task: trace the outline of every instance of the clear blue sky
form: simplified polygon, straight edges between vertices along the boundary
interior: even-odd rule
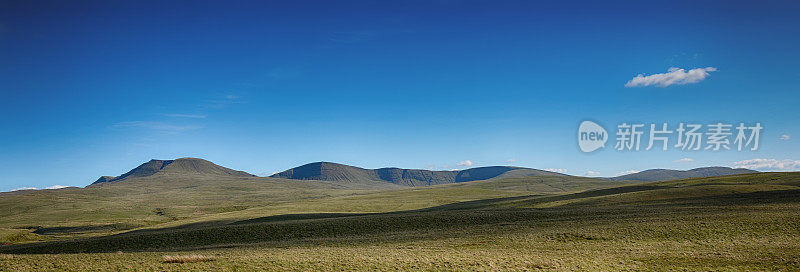
[[[469,159],[475,166],[516,165],[543,169],[567,169],[567,174],[612,176],[623,171],[657,168],[685,169],[713,165],[731,166],[738,161],[762,159],[774,170],[795,170],[800,156],[798,117],[800,66],[800,1],[666,1],[662,2],[458,1],[0,1],[0,190],[58,185],[86,186],[102,175],[118,175],[152,158],[201,157],[230,168],[263,175],[315,161],[332,161],[369,168],[388,167],[450,169]],[[662,151],[618,152],[609,148],[587,155],[578,150],[575,136],[579,122],[589,119],[601,123],[612,133],[618,123],[629,122],[762,122],[761,147],[758,151]],[[627,88],[625,84],[638,75],[666,74],[671,67],[686,69],[713,67],[718,69],[692,84]],[[687,157],[691,162],[674,162]]]

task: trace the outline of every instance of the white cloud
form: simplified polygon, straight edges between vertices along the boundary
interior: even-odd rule
[[[625,175],[638,173],[640,171],[632,170],[626,170],[628,171],[623,171],[616,174],[616,176],[621,176]]]
[[[457,162],[457,166],[464,167],[470,167],[474,165],[474,163],[473,162],[469,160],[464,160],[466,161],[462,161],[458,163]]]
[[[662,73],[645,76],[643,73],[638,75],[626,83],[624,87],[642,87],[649,86],[666,87],[672,85],[682,85],[700,82],[710,75],[709,72],[717,71],[717,69],[713,67],[699,68],[692,69],[687,72],[686,70],[679,68],[673,67],[668,69],[668,73]]]
[[[266,172],[260,172],[256,175],[263,177],[269,177],[276,174],[281,173],[279,172],[268,172],[264,171]]]
[[[517,159],[513,158],[509,158],[511,159],[506,160],[506,162],[512,163],[517,161]]]
[[[558,168],[560,169],[552,168],[545,168],[547,169],[543,169],[543,170],[551,172],[562,173],[562,174],[567,172],[569,170],[565,169],[562,169]]]
[[[30,190],[42,190],[36,187],[22,187],[20,188],[19,188],[11,190],[11,191]],[[43,188],[46,189],[58,189],[67,188],[71,186],[56,185],[52,185],[54,186],[50,186]]]
[[[780,136],[780,139],[783,140],[790,140],[790,135],[786,134],[784,134]]]
[[[243,101],[241,96],[235,95],[227,95],[223,98],[219,99],[208,100],[201,106],[205,108],[221,109],[236,104],[243,104],[247,101]]]
[[[202,126],[190,125],[175,125],[161,122],[149,121],[130,121],[128,122],[121,122],[113,125],[112,128],[137,128],[148,129],[158,131],[164,133],[174,133],[186,131],[194,130],[202,128]]]
[[[757,158],[757,159],[746,160],[734,162],[732,165],[736,167],[742,168],[746,168],[756,170],[766,170],[789,171],[794,171],[800,168],[800,160],[794,160],[786,159],[782,160]]]
[[[590,170],[585,173],[585,176],[597,176],[601,174],[601,173],[597,171]]]
[[[672,162],[674,162],[678,163],[685,162],[693,162],[694,160],[690,158],[681,158],[683,159],[679,159]]]

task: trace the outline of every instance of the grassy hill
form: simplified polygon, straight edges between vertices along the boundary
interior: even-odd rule
[[[160,172],[149,176],[139,177],[128,177],[121,181],[94,184],[85,188],[70,188],[54,190],[36,190],[5,193],[0,194],[0,239],[0,243],[71,238],[103,234],[215,214],[309,199],[331,197],[400,187],[389,183],[352,183],[342,184],[323,181],[306,181],[238,176],[225,176],[197,173],[192,174]],[[53,232],[48,229],[60,229],[64,231]]]
[[[529,175],[528,169],[483,169],[463,175],[489,179],[425,186],[411,187],[380,180],[356,178],[344,180],[308,180],[258,177],[192,159],[170,161],[150,161],[116,180],[94,184],[85,188],[0,193],[0,242],[11,245],[0,246],[0,270],[17,271],[153,270],[162,271],[207,270],[225,271],[304,270],[590,270],[797,270],[796,252],[800,252],[800,173],[760,173],[683,179],[654,182],[608,180],[560,175]],[[164,262],[163,255],[199,254],[209,262],[174,264]],[[357,169],[344,177],[364,172]]]
[[[416,169],[386,168],[374,169],[368,169],[328,162],[316,162],[293,168],[273,175],[270,177],[305,180],[350,181],[379,181],[408,186],[425,186],[483,180],[495,178],[529,176],[565,176],[562,174],[527,168],[504,166],[495,166],[474,168],[457,171],[435,171]]]
[[[209,161],[197,158],[182,158],[174,160],[159,160],[153,159],[135,168],[128,172],[116,177],[108,176],[102,176],[92,184],[121,181],[129,178],[146,177],[161,173],[167,173],[175,175],[186,174],[195,174],[215,176],[240,177],[254,177],[256,176],[242,171],[234,170],[217,165]]]
[[[525,176],[493,179],[491,183],[478,181],[427,187],[408,187],[384,181],[354,179],[348,182],[254,177],[246,173],[228,169],[200,159],[178,159],[169,161],[151,160],[120,176],[82,188],[70,188],[54,190],[24,191],[0,193],[0,238],[0,243],[15,243],[56,240],[105,235],[143,228],[154,228],[223,220],[241,220],[256,217],[293,213],[336,212],[384,212],[423,208],[462,201],[535,194],[551,194],[612,186],[626,183],[560,175]],[[480,179],[482,171],[466,171],[464,175]],[[512,175],[514,171],[527,169],[513,169],[498,176]]]
[[[373,213],[315,213],[267,216],[238,220],[223,220],[135,231],[110,236],[0,247],[4,253],[88,253],[72,255],[4,255],[0,263],[8,268],[23,269],[36,267],[42,258],[50,258],[45,267],[68,270],[121,267],[160,270],[227,270],[235,267],[256,270],[362,269],[373,270],[607,270],[800,270],[796,255],[800,248],[800,178],[799,173],[760,173],[733,176],[698,178],[628,185],[570,193],[518,196],[460,202],[413,210]],[[403,199],[419,201],[414,195],[430,195],[429,191],[498,188],[518,188],[519,183],[506,180],[504,185],[497,185],[495,180],[430,187],[375,192],[372,196],[354,196],[331,198],[326,206],[344,206],[390,198],[392,194],[406,194]],[[175,265],[162,263],[160,255],[183,254],[187,251],[213,257],[216,261]],[[103,263],[80,261],[103,257]],[[118,251],[129,253],[89,253]]]
[[[680,179],[702,177],[733,175],[754,173],[758,173],[758,171],[740,168],[718,167],[705,167],[703,168],[697,168],[689,170],[652,169],[643,171],[636,173],[610,178],[609,179],[618,181],[622,180],[637,181],[660,181]]]

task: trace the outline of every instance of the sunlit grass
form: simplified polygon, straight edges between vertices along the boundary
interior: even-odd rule
[[[196,254],[191,254],[187,255],[167,255],[163,256],[163,263],[188,263],[203,262],[212,261],[216,260],[216,257],[212,256]]]
[[[366,214],[322,214],[263,218],[236,223],[235,217],[211,216],[207,218],[227,218],[232,220],[205,220],[202,224],[85,239],[0,248],[4,252],[26,252],[38,254],[0,254],[0,271],[352,271],[637,271],[798,271],[800,267],[800,177],[794,174],[760,174],[740,177],[697,179],[649,184],[644,186],[615,188],[572,194],[534,196],[461,203],[415,211]],[[430,191],[390,191],[366,195],[340,196],[295,202],[302,210],[335,210],[378,202],[382,193],[387,201],[422,201],[425,197],[456,196],[455,191],[442,189]],[[268,213],[269,207],[230,212],[248,219],[291,209],[283,207]],[[211,257],[213,261],[177,261],[192,255]],[[166,255],[176,258],[176,262],[167,262]]]

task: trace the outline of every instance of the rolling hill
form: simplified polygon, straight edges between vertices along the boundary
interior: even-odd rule
[[[36,271],[138,270],[143,271],[224,271],[247,267],[259,270],[417,270],[428,271],[453,270],[513,271],[526,270],[667,270],[685,268],[692,270],[797,270],[796,253],[799,249],[800,173],[757,173],[691,178],[652,182],[577,177],[515,167],[486,167],[455,171],[429,171],[397,168],[365,169],[337,164],[311,164],[270,177],[257,177],[197,159],[179,159],[170,161],[152,160],[122,175],[82,188],[14,192],[0,196],[0,268],[5,271]],[[180,264],[165,263],[162,256],[189,253],[206,255],[215,261]],[[729,172],[706,170],[707,175]]]
[[[689,170],[652,169],[643,171],[636,173],[610,178],[607,179],[611,180],[622,181],[622,180],[635,181],[660,181],[689,178],[733,175],[753,173],[758,173],[758,171],[740,168],[718,167],[705,167],[703,168],[697,168]]]
[[[209,161],[197,158],[180,158],[175,160],[159,160],[153,159],[117,177],[106,176],[102,176],[92,184],[121,181],[130,178],[148,177],[159,173],[178,174],[194,174],[237,177],[254,177],[256,176],[242,171],[234,170],[217,165]]]
[[[107,236],[57,241],[0,246],[0,252],[16,254],[0,260],[16,270],[49,268],[63,270],[124,267],[142,270],[223,270],[248,264],[267,270],[336,270],[355,267],[359,270],[460,270],[598,270],[602,271],[623,270],[665,271],[681,269],[753,271],[796,270],[800,265],[795,259],[800,239],[797,233],[800,202],[800,173],[757,173],[752,174],[684,179],[622,186],[555,195],[534,195],[474,200],[411,210],[376,213],[369,212],[285,214],[237,220],[207,220],[200,224],[188,224],[152,229],[143,229]],[[160,259],[163,254],[185,254],[189,252],[213,257],[217,261],[182,265],[164,264]],[[488,180],[422,188],[400,189],[411,193],[403,198],[422,200],[411,196],[439,188],[449,188],[476,183],[489,184],[497,181]],[[352,205],[349,199],[331,199],[326,207],[333,208]],[[363,202],[380,202],[395,191],[377,192],[384,197],[360,199]],[[41,254],[79,253],[83,254],[46,255]]]
[[[421,208],[457,202],[489,198],[569,192],[619,185],[627,183],[563,175],[529,169],[508,167],[491,167],[470,169],[462,171],[444,171],[438,176],[429,172],[392,168],[371,171],[335,164],[329,164],[349,171],[335,170],[348,180],[307,180],[272,177],[257,177],[241,171],[232,170],[201,159],[183,158],[174,160],[150,160],[118,177],[106,177],[84,188],[68,188],[56,190],[34,190],[0,193],[0,239],[0,243],[66,239],[106,234],[133,229],[204,221],[227,220],[288,213],[323,211],[335,207],[347,212],[358,211],[381,212]],[[401,180],[415,178],[419,175],[426,178],[445,176],[448,182],[460,182],[427,187],[410,187]],[[331,198],[354,204],[330,206]],[[492,180],[463,182],[483,178]],[[388,182],[380,177],[397,182]]]
[[[67,239],[112,234],[136,229],[164,227],[209,222],[240,220],[256,217],[295,213],[324,212],[388,212],[423,208],[463,201],[531,195],[556,194],[630,184],[626,181],[613,181],[564,175],[530,169],[510,167],[487,167],[431,174],[429,171],[388,168],[372,171],[330,163],[345,180],[309,180],[272,177],[256,177],[244,172],[232,170],[201,159],[184,158],[173,160],[154,160],[147,162],[120,176],[94,183],[84,188],[20,191],[0,194],[0,243],[13,243]],[[418,178],[446,177],[447,184],[415,187],[407,185],[419,182]],[[403,184],[403,179],[413,179]],[[306,176],[311,179],[319,176]]]
[[[426,186],[442,184],[458,183],[472,181],[499,178],[531,176],[565,176],[563,174],[527,168],[506,166],[498,166],[480,167],[457,171],[436,171],[416,169],[389,168],[367,169],[341,164],[328,162],[315,162],[294,168],[272,175],[273,178],[281,178],[303,180],[348,181],[381,181],[406,186]]]

